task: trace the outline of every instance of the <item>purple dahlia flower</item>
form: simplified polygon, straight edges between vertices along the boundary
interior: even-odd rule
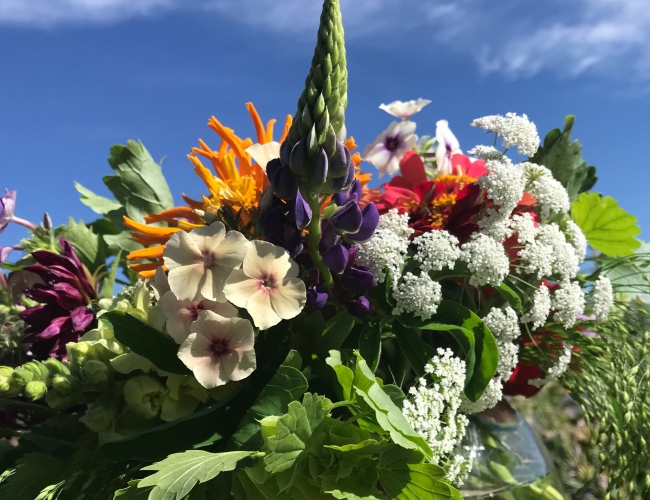
[[[67,343],[76,341],[86,332],[96,326],[96,317],[88,306],[94,300],[98,298],[89,273],[77,257],[73,248],[65,239],[61,238],[60,243],[62,250],[61,255],[46,251],[36,251],[31,254],[39,264],[28,266],[24,270],[37,274],[44,282],[35,284],[26,292],[26,296],[41,304],[22,311],[19,316],[29,325],[26,331],[29,335],[23,340],[34,359],[45,359],[49,356],[65,360]]]

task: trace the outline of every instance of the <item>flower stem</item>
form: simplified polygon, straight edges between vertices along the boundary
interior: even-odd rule
[[[28,221],[14,216],[14,217],[11,218],[11,221],[18,224],[23,226],[33,231],[35,230],[35,225]]]
[[[332,276],[330,271],[325,265],[319,251],[319,246],[321,238],[320,216],[321,208],[317,195],[313,195],[308,198],[308,202],[312,213],[312,219],[308,226],[308,240],[309,252],[313,263],[320,273],[323,278],[323,283],[327,291],[330,292],[333,284]]]

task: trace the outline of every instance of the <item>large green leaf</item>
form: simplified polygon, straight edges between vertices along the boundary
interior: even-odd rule
[[[101,320],[111,324],[115,338],[134,352],[148,359],[159,369],[172,373],[186,375],[192,373],[177,356],[179,345],[169,337],[133,316],[125,312],[114,310],[101,315]]]
[[[71,216],[67,226],[61,226],[56,229],[57,236],[65,238],[74,248],[76,254],[83,264],[93,273],[101,266],[105,264],[106,256],[104,243],[102,239],[88,228],[81,219],[78,224]]]
[[[610,197],[601,198],[599,193],[583,193],[572,205],[571,214],[573,219],[585,235],[589,244],[595,249],[611,257],[631,255],[635,249],[640,248],[641,242],[633,236],[641,234],[641,230],[636,224],[638,219],[619,207],[616,201]]]
[[[355,321],[353,316],[346,311],[344,311],[329,319],[326,323],[320,339],[319,354],[322,360],[327,356],[330,350],[336,350],[340,349],[342,345],[354,327]]]
[[[114,210],[119,210],[122,206],[119,202],[97,195],[80,184],[75,181],[75,188],[81,195],[80,200],[81,198],[82,203],[92,209],[95,213],[104,215]]]
[[[456,490],[444,481],[445,470],[436,465],[424,462],[424,456],[416,451],[394,446],[393,448],[384,452],[381,457],[379,467],[379,480],[384,490],[392,500],[444,500],[452,498],[460,498]]]
[[[432,451],[426,442],[410,425],[403,415],[401,410],[392,400],[379,383],[365,361],[358,355],[354,381],[354,390],[374,412],[377,423],[383,430],[389,433],[393,442],[405,448],[418,450],[428,457],[432,457]]]
[[[113,145],[110,151],[111,155],[107,160],[117,175],[113,176],[105,176],[103,180],[119,202],[124,206],[129,217],[139,222],[144,222],[144,216],[174,207],[173,199],[160,165],[154,161],[142,143],[129,140],[126,146],[120,145]]]
[[[361,333],[359,344],[359,351],[361,355],[368,363],[372,371],[375,372],[379,363],[381,354],[382,328],[382,324],[380,320],[375,320],[366,324]]]
[[[60,483],[65,477],[65,473],[70,465],[68,460],[54,457],[38,453],[30,453],[17,460],[17,466],[15,472],[7,477],[0,485],[0,498],[4,499],[19,500],[33,500],[47,487]]]
[[[530,160],[534,163],[545,166],[550,169],[554,177],[566,188],[569,195],[570,201],[574,201],[580,193],[591,189],[597,181],[595,166],[590,166],[583,160],[581,151],[582,147],[578,140],[571,142],[572,128],[575,122],[575,116],[568,115],[565,119],[563,132],[556,128],[548,133],[544,140],[544,144]]]
[[[111,266],[111,268],[108,274],[104,279],[102,284],[101,297],[104,298],[113,298],[114,287],[121,258],[122,254],[122,250],[119,250]]]
[[[148,500],[149,495],[151,488],[146,489],[142,488],[138,488],[139,479],[138,480],[130,481],[128,487],[116,491],[114,495],[113,500]]]

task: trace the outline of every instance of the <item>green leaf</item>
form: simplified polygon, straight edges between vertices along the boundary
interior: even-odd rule
[[[379,363],[381,354],[382,326],[381,321],[376,320],[369,323],[367,323],[361,333],[361,336],[359,342],[359,351],[361,355],[368,363],[373,373],[375,372]]]
[[[129,481],[129,484],[127,488],[121,489],[115,492],[113,499],[116,500],[148,500],[149,495],[151,488],[146,489],[142,488],[138,488],[139,480]]]
[[[58,236],[65,238],[74,248],[76,254],[81,261],[89,270],[92,274],[101,266],[105,264],[106,256],[105,249],[105,245],[102,239],[88,228],[81,219],[77,224],[74,219],[70,216],[68,226],[60,226],[57,230]]]
[[[326,357],[330,350],[336,350],[340,349],[343,343],[353,329],[355,322],[354,317],[345,311],[338,314],[326,322],[320,341],[320,347],[319,351],[322,360]]]
[[[105,176],[104,181],[120,204],[125,207],[127,215],[138,222],[143,222],[145,215],[156,213],[174,206],[173,199],[167,183],[162,173],[161,166],[153,160],[141,142],[129,140],[126,146],[120,145],[112,146],[110,151],[111,155],[107,160],[117,175],[113,176]]]
[[[17,460],[17,466],[15,472],[6,478],[0,485],[0,498],[15,500],[33,500],[46,488],[52,485],[57,485],[65,475],[70,461],[60,458],[53,457],[39,453],[30,453]]]
[[[122,254],[122,250],[119,250],[112,265],[109,273],[104,279],[102,284],[101,297],[104,298],[112,298],[114,289],[115,282]]]
[[[508,303],[515,311],[519,313],[523,313],[521,299],[517,293],[504,283],[503,282],[500,286],[495,288],[495,289]]]
[[[244,459],[259,454],[258,452],[237,451],[214,454],[199,450],[190,450],[185,452],[172,455],[162,461],[143,468],[143,470],[158,472],[140,481],[137,488],[153,487],[149,495],[149,500],[181,500],[199,483],[204,483],[213,479],[220,473],[234,470],[239,462]]]
[[[382,454],[379,466],[379,480],[384,490],[392,500],[443,500],[455,497],[456,490],[444,482],[445,470],[438,466],[430,463],[424,463],[424,456],[416,451],[395,446]]]
[[[305,393],[302,403],[295,401],[289,404],[288,412],[276,421],[276,434],[268,439],[268,445],[271,450],[264,459],[267,472],[278,473],[290,468],[305,449],[314,431],[327,416],[332,405],[331,401],[324,397]]]
[[[119,210],[122,206],[119,202],[97,195],[77,182],[75,182],[75,188],[81,195],[80,199],[82,203],[92,209],[95,213],[103,215],[113,210]]]
[[[336,350],[330,350],[330,356],[324,361],[334,369],[340,387],[335,388],[338,397],[342,400],[349,400],[352,396],[352,389],[354,378],[354,372],[348,367],[342,364],[340,352]]]
[[[172,339],[126,312],[116,310],[105,313],[100,317],[101,321],[111,323],[115,338],[134,352],[144,357],[153,363],[157,368],[175,374],[190,375],[191,371],[184,365],[177,355],[179,347]]]
[[[572,205],[571,214],[573,219],[585,235],[589,244],[595,249],[611,257],[631,255],[635,249],[640,248],[641,242],[633,236],[641,234],[641,230],[636,224],[638,219],[620,208],[615,200],[610,197],[603,198],[597,193],[583,193]]]
[[[530,160],[534,163],[545,166],[550,169],[554,177],[566,188],[569,195],[570,201],[575,201],[580,193],[591,189],[597,180],[595,167],[589,165],[583,160],[581,151],[582,147],[578,141],[571,141],[572,128],[575,121],[575,116],[568,115],[565,119],[563,132],[556,128],[548,133],[544,140],[544,144]]]
[[[426,442],[410,425],[403,415],[401,410],[392,400],[388,394],[384,391],[365,361],[357,354],[358,358],[354,381],[354,390],[375,413],[376,421],[383,430],[389,433],[393,442],[405,448],[418,450],[428,457],[432,457],[432,451]]]

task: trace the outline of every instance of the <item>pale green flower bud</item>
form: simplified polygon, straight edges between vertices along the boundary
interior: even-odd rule
[[[154,378],[147,375],[141,375],[130,379],[124,386],[124,396],[125,400],[131,409],[137,414],[146,419],[150,419],[156,417],[161,409],[162,403],[167,393],[167,389]]]
[[[69,369],[60,361],[54,358],[50,358],[43,362],[43,363],[48,369],[51,376],[58,374],[70,374]]]
[[[36,400],[41,398],[47,394],[47,386],[43,382],[37,381],[32,381],[25,385],[25,392],[32,400]]]
[[[23,366],[16,368],[13,374],[13,378],[15,382],[21,386],[24,386],[30,382],[34,379],[34,373]]]
[[[74,379],[71,375],[65,374],[58,374],[53,377],[52,382],[52,388],[59,392],[63,395],[68,395],[72,392]]]
[[[53,389],[47,392],[46,401],[51,408],[61,410],[66,409],[73,405],[78,403],[79,392],[72,392],[69,394],[65,394]]]
[[[86,425],[91,430],[95,432],[102,432],[108,429],[114,421],[119,410],[112,397],[111,400],[102,400],[97,402],[89,407],[80,421]]]
[[[86,361],[100,358],[99,354],[94,346],[87,342],[83,342],[75,343],[71,342],[66,345],[67,352],[69,360],[74,364],[81,367]]]
[[[4,396],[12,396],[17,394],[22,390],[22,385],[17,382],[14,377],[14,371],[11,367],[2,366],[0,369],[0,393]]]
[[[108,367],[103,362],[91,359],[85,362],[81,368],[81,375],[82,379],[85,383],[94,387],[105,387],[110,379],[110,375]]]

